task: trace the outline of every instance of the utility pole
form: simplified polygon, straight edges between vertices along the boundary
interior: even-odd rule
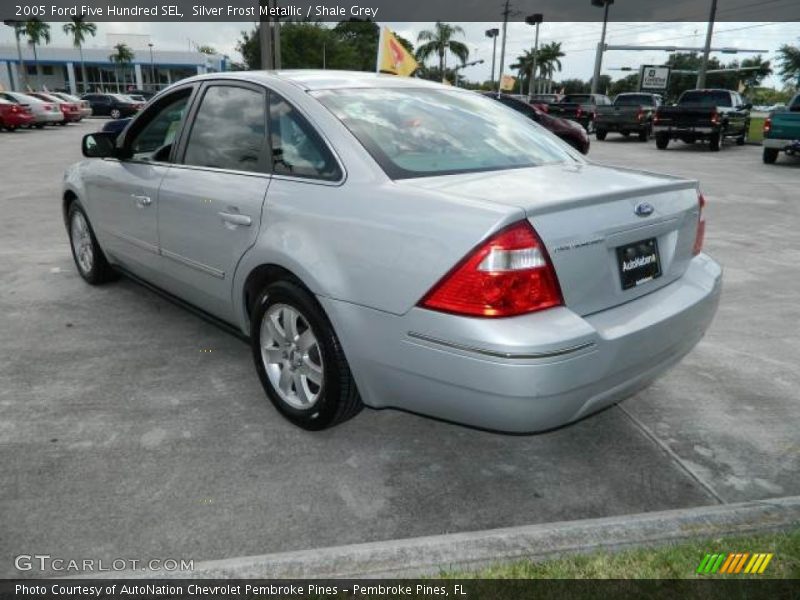
[[[502,33],[501,56],[498,76],[497,93],[501,92],[502,81],[504,66],[506,44],[507,28],[508,20],[510,13],[510,0],[505,0],[503,13],[504,21],[503,19]]]
[[[496,52],[497,38],[500,32],[498,28],[493,28],[485,31],[486,37],[493,39],[492,63],[491,72],[491,78],[492,86],[494,89],[495,83]]]
[[[278,70],[282,68],[281,49],[281,28],[280,19],[276,16],[273,28],[274,54],[274,68]],[[279,14],[277,10],[278,8],[278,0],[273,0],[274,9],[276,9],[275,14]]]
[[[708,63],[709,57],[713,34],[717,4],[717,0],[712,0],[711,9],[706,38],[706,42],[704,47],[702,63],[698,75],[696,85],[696,89],[701,89],[706,87],[706,76],[708,68]]]
[[[528,92],[528,100],[530,100],[534,92],[534,84],[536,73],[538,53],[539,37],[539,27],[543,20],[543,15],[539,13],[527,16],[525,20],[527,24],[535,26],[535,42],[531,73]]]
[[[598,44],[593,77],[591,87],[591,94],[598,94],[599,80],[601,72],[603,53],[605,49],[605,42],[607,27],[609,9],[610,5],[614,3],[614,0],[591,0],[592,6],[604,7],[604,16],[602,29],[601,40]]]
[[[149,50],[150,54],[150,77],[151,81],[150,82],[153,87],[154,92],[158,91],[158,87],[155,80],[154,60],[153,49],[154,43],[148,43]],[[86,87],[86,82],[84,82],[84,87]],[[87,89],[83,91],[88,91]]]
[[[259,20],[260,22],[258,36],[259,34],[261,69],[269,70],[274,68],[272,48],[272,42],[271,21],[268,13],[270,8],[270,4],[269,0],[259,0],[259,9],[266,9],[267,14],[259,14]]]

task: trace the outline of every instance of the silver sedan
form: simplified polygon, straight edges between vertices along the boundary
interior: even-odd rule
[[[305,429],[322,429],[352,417],[363,407],[394,407],[488,429],[518,432],[545,430],[582,418],[643,389],[692,350],[712,322],[721,292],[721,268],[702,251],[705,227],[704,200],[696,182],[628,169],[594,165],[532,121],[479,94],[414,79],[330,71],[287,71],[203,75],[185,80],[156,96],[122,133],[94,133],[83,138],[85,160],[69,168],[64,179],[63,213],[78,271],[91,284],[103,283],[126,271],[249,335],[256,370],[268,398],[285,417]]]
[[[63,123],[64,116],[57,102],[47,102],[40,99],[23,93],[7,91],[0,91],[0,97],[12,102],[25,106],[30,110],[34,118],[32,125],[40,129],[49,124]]]

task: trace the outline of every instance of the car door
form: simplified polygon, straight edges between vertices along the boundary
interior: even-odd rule
[[[262,209],[270,180],[267,137],[267,91],[262,87],[238,81],[210,81],[203,86],[180,149],[180,158],[165,177],[159,195],[159,234],[166,290],[224,320],[232,320],[232,281],[237,264],[244,253],[256,241],[262,218]]]
[[[104,159],[93,164],[84,178],[91,219],[102,246],[112,260],[136,274],[149,280],[158,280],[160,262],[157,213],[159,189],[172,159],[175,143],[181,130],[194,87],[184,86],[164,96],[131,124],[119,144],[124,159]]]

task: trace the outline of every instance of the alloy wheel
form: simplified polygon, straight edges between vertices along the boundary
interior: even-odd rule
[[[94,263],[94,252],[91,235],[88,224],[82,212],[77,211],[72,216],[71,225],[71,241],[75,257],[79,267],[84,274],[88,274],[92,270]]]

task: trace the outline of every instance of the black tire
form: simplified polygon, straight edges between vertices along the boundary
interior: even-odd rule
[[[643,142],[647,142],[651,136],[651,132],[650,128],[646,128],[640,131],[639,132],[638,137],[639,141]]]
[[[744,146],[746,142],[746,136],[747,135],[743,134],[742,135],[736,138],[736,145],[739,146]]]
[[[118,273],[111,267],[98,243],[88,218],[79,201],[75,200],[69,207],[67,222],[67,229],[72,253],[78,272],[85,281],[92,285],[97,285],[118,279]],[[91,252],[91,266],[87,268],[87,263],[79,258],[79,252],[76,247],[75,237],[76,233],[72,223],[81,216],[87,228],[88,238],[86,250]]]
[[[251,320],[251,345],[257,373],[267,396],[275,407],[287,420],[306,430],[317,431],[342,423],[358,414],[364,408],[341,345],[330,322],[314,297],[300,285],[287,280],[281,280],[268,285],[258,296]],[[281,307],[287,307],[297,312],[315,339],[315,347],[321,361],[322,381],[321,386],[315,386],[317,397],[308,408],[299,408],[283,398],[268,375],[262,350],[262,324],[269,310],[278,311]],[[288,352],[283,352],[287,362],[278,372],[283,373],[288,366]],[[292,343],[292,357],[298,352]],[[297,382],[288,384],[296,389]],[[300,368],[302,361],[295,366]]]
[[[721,147],[721,133],[712,134],[712,135],[709,139],[709,149],[713,152],[720,151]]]
[[[596,138],[597,140],[602,141],[606,139],[608,133],[607,130],[601,129],[597,129],[595,132]]]
[[[624,131],[620,133],[624,136],[622,137],[628,138],[630,136],[631,132],[629,131]]]
[[[670,140],[668,134],[656,134],[656,146],[659,150],[663,150],[667,149]]]
[[[763,162],[766,164],[773,164],[777,161],[779,154],[779,150],[772,148],[763,148]]]
[[[46,126],[43,124],[36,124],[35,127],[40,130],[44,128]]]

